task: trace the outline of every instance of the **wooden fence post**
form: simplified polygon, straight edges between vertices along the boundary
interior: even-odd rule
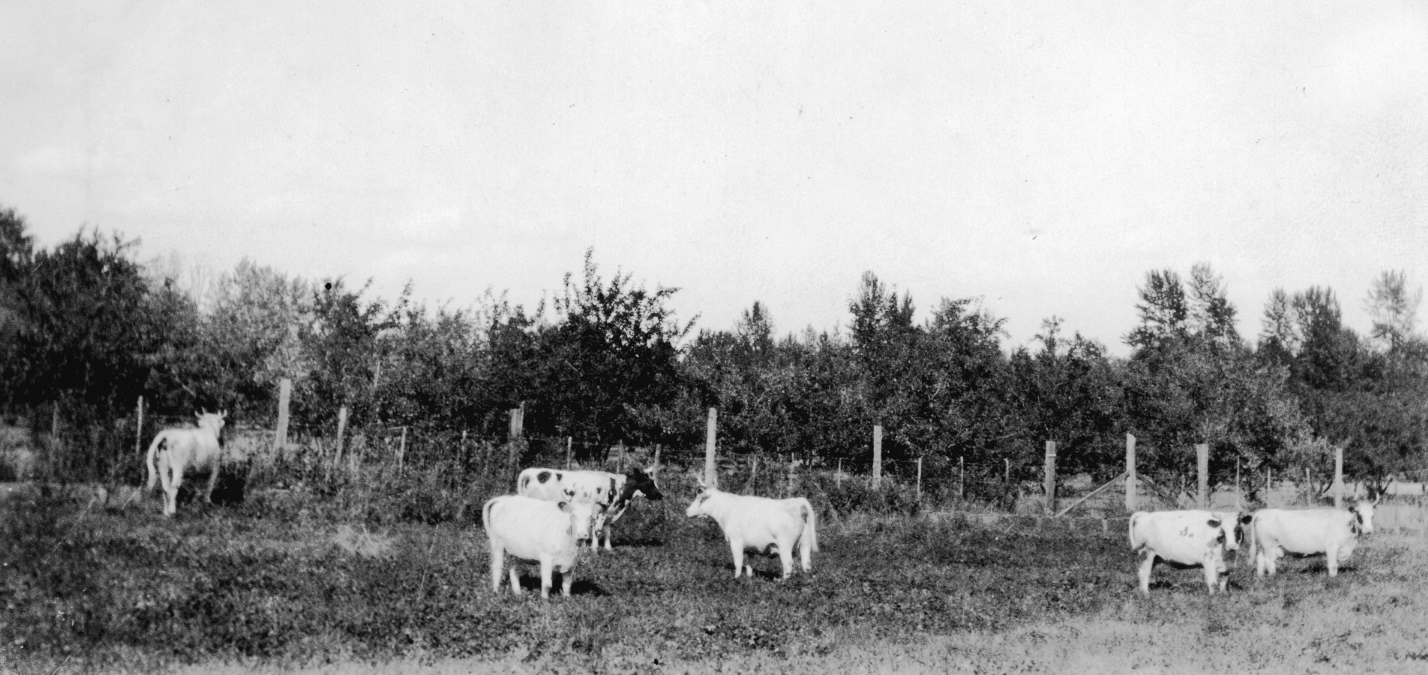
[[[142,443],[143,433],[144,401],[144,397],[139,395],[137,405],[136,449],[136,453],[143,457],[143,447]]]
[[[835,485],[839,488],[841,488],[841,484],[843,477],[842,463],[842,459],[839,457],[837,465],[837,471],[835,475]]]
[[[705,473],[705,486],[711,488],[717,488],[716,445],[717,409],[712,407],[708,411],[706,434]]]
[[[507,454],[507,474],[515,471],[518,460],[518,445],[523,433],[523,415],[524,401],[520,407],[509,409],[508,445]]]
[[[333,467],[336,468],[339,464],[343,453],[345,428],[348,420],[348,407],[342,406],[339,410],[337,433],[335,454],[333,461]]]
[[[1004,458],[1005,466],[1004,483],[1010,483],[1010,458]]]
[[[1125,511],[1134,513],[1138,507],[1137,492],[1136,463],[1136,437],[1127,432],[1126,437],[1126,470],[1127,474],[1125,488]]]
[[[1236,507],[1238,508],[1242,506],[1241,473],[1241,458],[1236,457],[1236,474],[1235,481]]]
[[[404,464],[405,448],[407,440],[408,427],[404,426],[402,429],[402,433],[399,444],[398,459],[398,465],[399,469],[404,468]]]
[[[280,454],[286,446],[290,416],[289,410],[291,397],[292,383],[289,378],[282,378],[280,382],[278,415],[277,428],[275,432],[274,444]]]
[[[917,460],[917,471],[916,494],[917,499],[920,503],[921,497],[922,467],[923,458],[919,457]]]
[[[965,501],[965,457],[959,454],[959,500]]]
[[[1197,497],[1200,508],[1208,508],[1210,497],[1209,493],[1208,458],[1209,445],[1204,443],[1195,445],[1197,456],[1198,490]]]
[[[566,470],[569,470],[572,464],[573,452],[573,436],[567,436],[567,449],[565,466]]]
[[[882,465],[882,425],[875,425],[873,431],[873,481],[875,487],[880,487],[881,483]]]
[[[1054,441],[1045,441],[1045,467],[1044,488],[1046,496],[1046,507],[1048,515],[1054,515],[1055,511],[1056,479],[1056,445]]]
[[[618,442],[617,449],[618,447],[617,462],[617,473],[623,474],[625,471],[625,447],[623,444],[623,438]]]
[[[657,471],[660,466],[661,451],[662,447],[661,444],[656,444],[654,454],[653,463],[651,467],[652,471]]]
[[[1344,491],[1343,476],[1343,447],[1339,444],[1335,449],[1334,467],[1335,471],[1334,478],[1334,504],[1335,508],[1341,508],[1343,504]]]

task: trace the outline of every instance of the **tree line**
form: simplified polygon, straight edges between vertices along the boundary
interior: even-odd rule
[[[1125,432],[1138,436],[1139,471],[1168,481],[1193,472],[1193,444],[1209,443],[1216,479],[1231,478],[1237,465],[1252,477],[1266,469],[1324,476],[1335,446],[1344,447],[1348,474],[1375,487],[1428,466],[1428,343],[1415,324],[1422,289],[1411,289],[1404,272],[1382,272],[1364,302],[1374,318],[1371,334],[1360,335],[1343,323],[1340,302],[1330,287],[1274,291],[1266,301],[1257,336],[1242,336],[1222,278],[1204,263],[1187,271],[1150,270],[1139,287],[1138,320],[1122,338],[1132,351],[1124,359],[1048,317],[1030,346],[1008,347],[1003,320],[975,298],[940,299],[919,323],[913,298],[867,271],[849,299],[846,326],[779,334],[767,309],[755,300],[727,331],[676,318],[673,288],[637,286],[628,271],[604,276],[588,250],[581,271],[565,276],[558,294],[528,309],[488,290],[471,308],[430,307],[413,299],[410,286],[394,299],[382,299],[340,277],[313,281],[245,260],[202,287],[183,283],[181,268],[137,261],[137,243],[90,228],[49,249],[37,249],[20,214],[5,208],[0,211],[0,405],[8,417],[40,425],[57,405],[69,424],[93,430],[96,460],[81,465],[103,470],[105,428],[130,414],[139,395],[160,415],[225,408],[241,424],[272,425],[279,379],[291,379],[293,426],[327,426],[345,406],[352,425],[503,431],[509,409],[523,406],[526,432],[607,444],[695,446],[702,442],[706,409],[718,408],[721,452],[788,454],[815,465],[866,463],[871,426],[883,425],[885,458],[923,458],[932,472],[966,458],[971,485],[991,481],[1008,465],[1027,479],[1035,476],[1043,441],[1056,440],[1061,469],[1107,479],[1120,472]]]

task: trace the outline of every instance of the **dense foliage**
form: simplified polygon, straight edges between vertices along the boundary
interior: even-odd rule
[[[1195,443],[1211,445],[1215,480],[1231,480],[1238,469],[1257,481],[1264,469],[1323,475],[1335,446],[1346,449],[1349,475],[1382,485],[1425,466],[1428,347],[1415,322],[1420,298],[1401,272],[1378,277],[1366,302],[1376,323],[1367,337],[1344,326],[1335,292],[1321,287],[1271,294],[1254,344],[1241,337],[1224,282],[1209,266],[1149,272],[1139,290],[1138,323],[1125,335],[1129,358],[1113,358],[1100,342],[1063,332],[1060,318],[1049,317],[1029,348],[1004,344],[1003,320],[974,298],[940,299],[921,323],[914,300],[869,271],[849,298],[847,325],[780,335],[767,308],[756,300],[730,330],[699,327],[673,310],[678,289],[635,285],[628,271],[604,277],[590,253],[552,301],[527,309],[489,292],[468,309],[428,308],[404,294],[389,301],[343,279],[306,280],[245,260],[210,283],[194,284],[172,265],[139,263],[136,242],[88,230],[50,249],[36,249],[19,214],[0,210],[0,410],[33,426],[87,432],[61,468],[77,477],[115,470],[136,432],[118,430],[142,395],[157,419],[222,407],[239,426],[272,426],[279,380],[291,379],[294,433],[330,434],[339,408],[347,408],[351,430],[403,427],[500,439],[514,408],[521,408],[528,437],[575,437],[577,454],[617,444],[693,448],[702,442],[707,408],[718,408],[723,453],[794,458],[806,464],[865,470],[873,425],[882,425],[884,456],[892,466],[918,458],[944,472],[964,459],[974,489],[1006,490],[1036,478],[1045,441],[1056,441],[1060,467],[1104,480],[1120,472],[1125,433],[1138,437],[1142,471],[1170,486],[1193,472]]]

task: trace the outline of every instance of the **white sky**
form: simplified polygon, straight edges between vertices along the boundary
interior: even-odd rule
[[[25,0],[0,6],[0,204],[20,211],[43,247],[70,237],[85,223],[142,239],[141,258],[172,254],[222,270],[244,256],[311,279],[341,274],[389,299],[410,279],[418,298],[464,308],[489,287],[529,306],[578,268],[589,245],[607,277],[619,266],[647,284],[681,287],[673,306],[704,328],[728,328],[755,299],[768,305],[779,333],[847,324],[847,303],[865,269],[912,294],[923,319],[940,297],[978,296],[1008,323],[1012,346],[1026,343],[1050,314],[1123,354],[1121,337],[1135,325],[1136,287],[1149,269],[1209,263],[1225,277],[1245,337],[1257,335],[1264,300],[1272,289],[1330,285],[1338,294],[1350,326],[1366,331],[1365,295],[1379,271],[1404,268],[1416,286],[1428,277],[1428,4],[1372,2],[1159,3],[849,2],[217,2],[61,3]]]

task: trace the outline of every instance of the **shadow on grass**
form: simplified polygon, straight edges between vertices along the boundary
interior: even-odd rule
[[[605,597],[610,594],[594,582],[588,579],[581,579],[577,577],[571,587],[571,596]],[[521,588],[524,593],[534,593],[538,595],[541,589],[541,580],[539,574],[530,575],[522,574],[519,578]],[[562,576],[558,572],[553,575],[551,592],[552,596],[561,594]],[[508,590],[504,583],[503,590]]]

